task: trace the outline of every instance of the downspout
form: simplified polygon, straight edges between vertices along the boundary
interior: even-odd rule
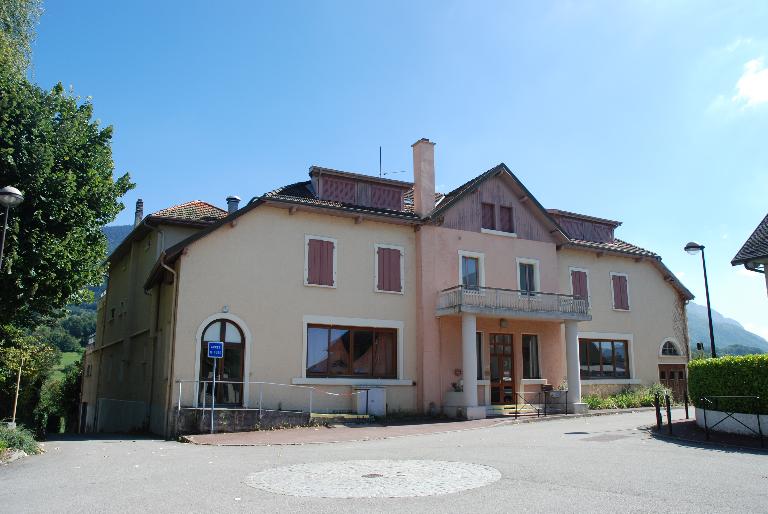
[[[169,415],[172,403],[173,387],[173,373],[175,354],[176,316],[178,296],[178,290],[179,286],[177,272],[165,263],[165,251],[160,255],[160,265],[173,276],[174,290],[172,299],[171,318],[171,322],[172,326],[171,330],[170,347],[170,357],[168,367],[168,386],[165,412],[166,418],[166,434],[169,434]]]
[[[158,332],[161,303],[161,293],[162,285],[159,283],[157,296],[154,298],[155,306],[155,315],[154,330],[152,336],[154,341],[152,355],[152,359],[150,367],[150,383],[149,396],[148,401],[150,426],[152,418],[152,405],[154,396],[155,380],[155,366],[157,355],[158,342],[157,337]],[[164,235],[163,231],[158,229],[157,232],[158,236],[158,240],[156,252],[158,259],[164,249]],[[151,292],[144,290],[145,295],[152,296]],[[146,220],[142,223],[149,227]]]

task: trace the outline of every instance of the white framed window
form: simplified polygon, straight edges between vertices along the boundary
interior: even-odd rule
[[[404,247],[396,245],[382,244],[377,244],[374,244],[374,291],[385,293],[404,294],[404,284],[405,286],[404,274],[405,270]]]
[[[538,335],[534,334],[522,334],[522,341],[523,375],[523,379],[541,379],[540,366]]]
[[[483,253],[459,250],[458,254],[459,260],[459,284],[470,289],[476,289],[480,287],[485,287],[484,257]]]
[[[610,272],[611,301],[613,310],[618,311],[630,311],[631,309],[629,286],[628,274],[617,272]]]
[[[338,244],[336,239],[328,237],[313,235],[305,235],[304,279],[304,286],[337,288],[337,254]]]
[[[522,294],[532,294],[536,292],[540,292],[540,262],[538,259],[524,258],[517,258],[516,261],[517,266],[518,288]]]

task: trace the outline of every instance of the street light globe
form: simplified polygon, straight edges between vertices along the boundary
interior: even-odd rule
[[[694,255],[696,254],[704,248],[704,246],[699,244],[695,242],[691,242],[687,243],[684,249],[688,254]]]
[[[10,186],[6,186],[0,190],[0,205],[7,208],[11,208],[15,207],[19,205],[23,202],[24,198],[22,194],[19,190],[15,188]]]

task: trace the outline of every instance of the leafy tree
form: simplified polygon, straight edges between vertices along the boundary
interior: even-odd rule
[[[59,84],[50,91],[45,91],[22,78],[0,71],[0,183],[16,186],[25,196],[24,202],[14,210],[9,224],[0,290],[0,322],[28,326],[71,303],[77,303],[87,299],[89,292],[84,288],[100,284],[103,278],[106,241],[100,227],[112,221],[124,206],[119,200],[133,186],[127,173],[114,180],[111,150],[112,127],[100,128],[98,122],[92,119],[93,107],[90,101],[81,102]]]
[[[40,340],[58,348],[62,352],[73,352],[78,351],[81,347],[80,340],[66,331],[60,326],[53,326],[41,325],[35,330],[34,335]]]
[[[31,44],[35,37],[35,27],[42,12],[41,0],[0,0],[0,66],[6,67],[10,71],[22,76],[29,64],[31,52]]]

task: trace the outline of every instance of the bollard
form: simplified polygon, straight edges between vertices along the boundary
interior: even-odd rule
[[[654,404],[656,417],[657,431],[660,431],[662,426],[662,418],[660,408],[660,398],[657,392],[654,396]]]
[[[667,418],[668,427],[668,431],[669,435],[672,435],[672,428],[671,409],[671,405],[670,396],[667,394],[665,394],[665,399]]]
[[[687,391],[685,392],[684,393],[684,399],[685,415],[685,419],[688,420],[689,418],[689,399]]]

